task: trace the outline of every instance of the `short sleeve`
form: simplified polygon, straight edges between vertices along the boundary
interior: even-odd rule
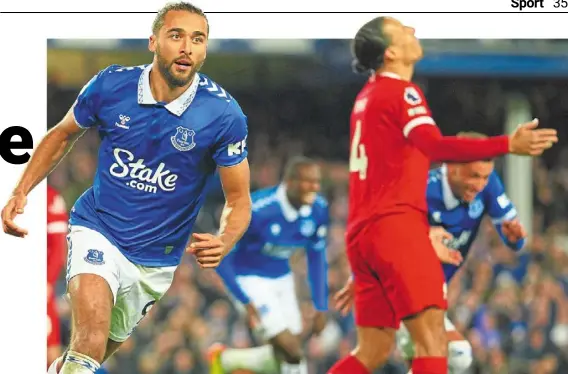
[[[89,128],[94,126],[98,121],[98,111],[100,107],[101,99],[101,91],[103,71],[101,71],[90,80],[81,90],[74,105],[73,111],[75,119],[75,121],[80,128]]]
[[[409,83],[403,90],[400,97],[401,107],[401,119],[400,123],[404,136],[407,138],[412,130],[417,127],[423,125],[436,125],[425,97],[423,93],[419,87]]]
[[[489,182],[485,190],[487,205],[488,203],[487,212],[494,224],[500,224],[504,221],[513,220],[517,215],[517,210],[507,195],[501,181],[495,171],[490,176]]]
[[[237,103],[232,100],[221,119],[221,130],[219,138],[215,145],[213,156],[215,163],[219,166],[224,167],[228,167],[236,165],[242,162],[246,158],[248,153],[246,140],[248,135],[247,118],[241,110]]]

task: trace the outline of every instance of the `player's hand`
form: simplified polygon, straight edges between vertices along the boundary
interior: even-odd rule
[[[187,251],[194,254],[199,265],[203,268],[214,268],[218,266],[226,253],[226,248],[222,240],[218,237],[208,233],[203,234],[197,233],[192,234],[192,242]]]
[[[438,226],[435,226],[430,228],[429,236],[433,247],[437,255],[441,262],[457,266],[461,264],[463,260],[463,258],[460,252],[451,248],[447,247],[446,243],[454,237],[442,227]]]
[[[320,311],[316,311],[314,316],[312,328],[312,333],[317,336],[321,334],[321,332],[325,329],[327,322],[327,317],[325,312]]]
[[[28,230],[22,228],[15,224],[14,220],[17,215],[24,213],[24,208],[27,203],[27,198],[24,194],[19,193],[12,195],[3,209],[1,214],[2,218],[3,229],[5,233],[18,237],[24,237],[28,234]]]
[[[247,318],[247,323],[249,324],[250,328],[254,330],[260,323],[260,318],[257,310],[253,304],[251,303],[250,303],[245,305],[246,312]]]
[[[553,129],[537,129],[539,122],[538,118],[533,120],[533,121],[519,125],[519,126],[509,137],[509,152],[514,154],[536,156],[540,155],[547,149],[551,148],[553,144],[558,143],[557,131]]]
[[[352,307],[354,296],[354,284],[352,278],[350,278],[342,289],[335,294],[334,297],[335,305],[336,309],[340,311],[341,315],[346,316],[350,311]]]
[[[527,234],[524,228],[521,223],[517,220],[513,220],[509,221],[504,221],[502,224],[502,233],[507,239],[510,243],[515,243],[527,236]]]

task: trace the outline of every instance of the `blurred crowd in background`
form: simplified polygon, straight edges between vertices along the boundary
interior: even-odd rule
[[[524,251],[517,256],[500,242],[488,220],[485,225],[465,265],[450,285],[450,315],[456,326],[472,342],[475,360],[471,373],[520,374],[568,373],[568,169],[568,135],[565,128],[568,117],[568,81],[552,79],[521,80],[418,77],[417,81],[424,89],[435,118],[444,133],[450,135],[463,130],[473,130],[492,135],[504,132],[506,92],[520,92],[530,100],[532,113],[542,124],[559,129],[560,143],[543,157],[534,160],[534,203],[533,232]],[[330,201],[331,223],[328,249],[330,297],[341,288],[349,274],[343,238],[347,212],[349,115],[354,98],[361,85],[363,81],[314,87],[263,88],[262,93],[222,84],[238,101],[249,119],[249,150],[253,189],[279,184],[283,165],[290,156],[301,154],[320,160],[324,173],[322,192]],[[211,343],[220,342],[236,347],[246,347],[252,344],[248,328],[229,299],[220,280],[213,270],[198,270],[193,259],[187,256],[177,272],[174,283],[165,298],[153,308],[133,335],[103,369],[112,374],[169,374],[206,373],[208,368],[206,351]],[[49,178],[49,183],[61,192],[69,207],[91,183],[97,165],[98,133],[88,130]],[[355,339],[352,317],[339,317],[330,299],[329,324],[321,337],[304,337],[311,374],[324,373],[338,357],[346,354],[354,347]],[[81,87],[60,85],[53,71],[48,84],[48,126],[55,126],[72,104]],[[223,200],[219,181],[212,183],[207,201],[198,218],[196,230],[212,232],[216,229]],[[306,268],[303,254],[297,254],[292,262],[297,275],[297,286],[307,333],[310,329],[313,310],[306,282]],[[390,363],[380,373],[407,373],[406,369],[396,349]],[[60,306],[64,344],[68,343],[69,307],[61,297]],[[503,159],[498,159],[495,166],[501,174],[505,166]],[[65,285],[62,277],[58,291],[62,296]]]

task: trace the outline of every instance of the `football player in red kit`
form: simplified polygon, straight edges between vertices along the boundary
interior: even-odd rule
[[[371,77],[356,98],[351,117],[351,131],[349,211],[346,238],[348,256],[354,278],[355,321],[357,326],[358,344],[352,354],[335,364],[328,372],[334,374],[368,374],[385,363],[394,345],[396,331],[401,321],[405,323],[415,344],[415,355],[412,365],[412,374],[447,374],[447,340],[444,328],[444,313],[447,307],[445,281],[440,261],[429,239],[426,199],[427,178],[430,162],[450,161],[463,162],[491,158],[509,153],[537,156],[557,142],[556,130],[550,129],[537,129],[538,121],[522,124],[513,134],[483,139],[462,138],[442,136],[433,119],[425,98],[419,87],[411,82],[414,66],[422,58],[422,49],[413,29],[392,18],[379,17],[364,25],[358,32],[353,42],[354,66],[358,72],[371,72]]]
[[[47,204],[47,321],[48,325],[47,334],[47,368],[57,357],[61,356],[60,326],[56,303],[56,297],[54,289],[65,260],[67,227],[68,219],[66,205],[63,199],[55,189],[48,185]]]

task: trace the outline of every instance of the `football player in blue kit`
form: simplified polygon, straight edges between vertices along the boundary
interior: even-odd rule
[[[251,224],[242,238],[217,269],[229,292],[246,311],[249,323],[256,334],[268,344],[248,349],[230,349],[218,344],[211,347],[210,356],[212,361],[211,370],[213,374],[229,373],[238,369],[260,373],[307,374],[307,368],[302,349],[302,318],[295,290],[294,278],[288,260],[298,250],[305,249],[309,282],[315,313],[312,333],[319,334],[325,327],[328,296],[326,250],[329,219],[328,205],[325,199],[319,194],[321,177],[320,167],[313,161],[303,157],[294,157],[286,166],[283,181],[280,185],[256,191],[252,194],[253,203]]]
[[[76,202],[71,211],[68,240],[67,287],[72,312],[71,343],[65,355],[53,363],[47,373],[92,374],[129,336],[154,303],[158,302],[171,285],[175,269],[186,251],[192,253],[203,268],[214,268],[245,232],[251,217],[250,178],[246,147],[247,121],[237,102],[222,87],[198,72],[205,61],[209,31],[208,19],[201,10],[189,3],[181,2],[167,5],[156,14],[148,49],[155,54],[152,63],[146,66],[125,67],[113,65],[102,70],[88,82],[67,114],[42,140],[35,151],[3,212],[4,231],[23,238],[28,232],[14,223],[14,217],[23,212],[27,196],[60,161],[68,149],[83,132],[91,128],[98,130],[101,140],[94,183]],[[226,200],[218,235],[190,233],[205,196],[204,186],[217,169],[220,176]]]
[[[458,250],[465,259],[479,231],[482,219],[485,215],[489,216],[502,241],[513,250],[518,251],[524,246],[526,233],[517,216],[517,210],[506,194],[500,178],[494,170],[494,160],[485,160],[466,163],[448,163],[430,171],[427,189],[428,214],[431,227],[441,227],[453,237],[445,243],[450,248]],[[451,374],[460,374],[466,372],[473,360],[471,345],[446,316],[445,327],[448,334],[448,364]],[[402,324],[397,334],[397,344],[405,359],[412,360],[414,347],[407,329]],[[338,309],[345,314],[351,309],[353,294],[352,283],[350,279],[346,286],[335,295]],[[462,265],[442,263],[446,280],[448,284]],[[457,135],[463,137],[484,138],[485,135],[473,132],[464,132]]]

